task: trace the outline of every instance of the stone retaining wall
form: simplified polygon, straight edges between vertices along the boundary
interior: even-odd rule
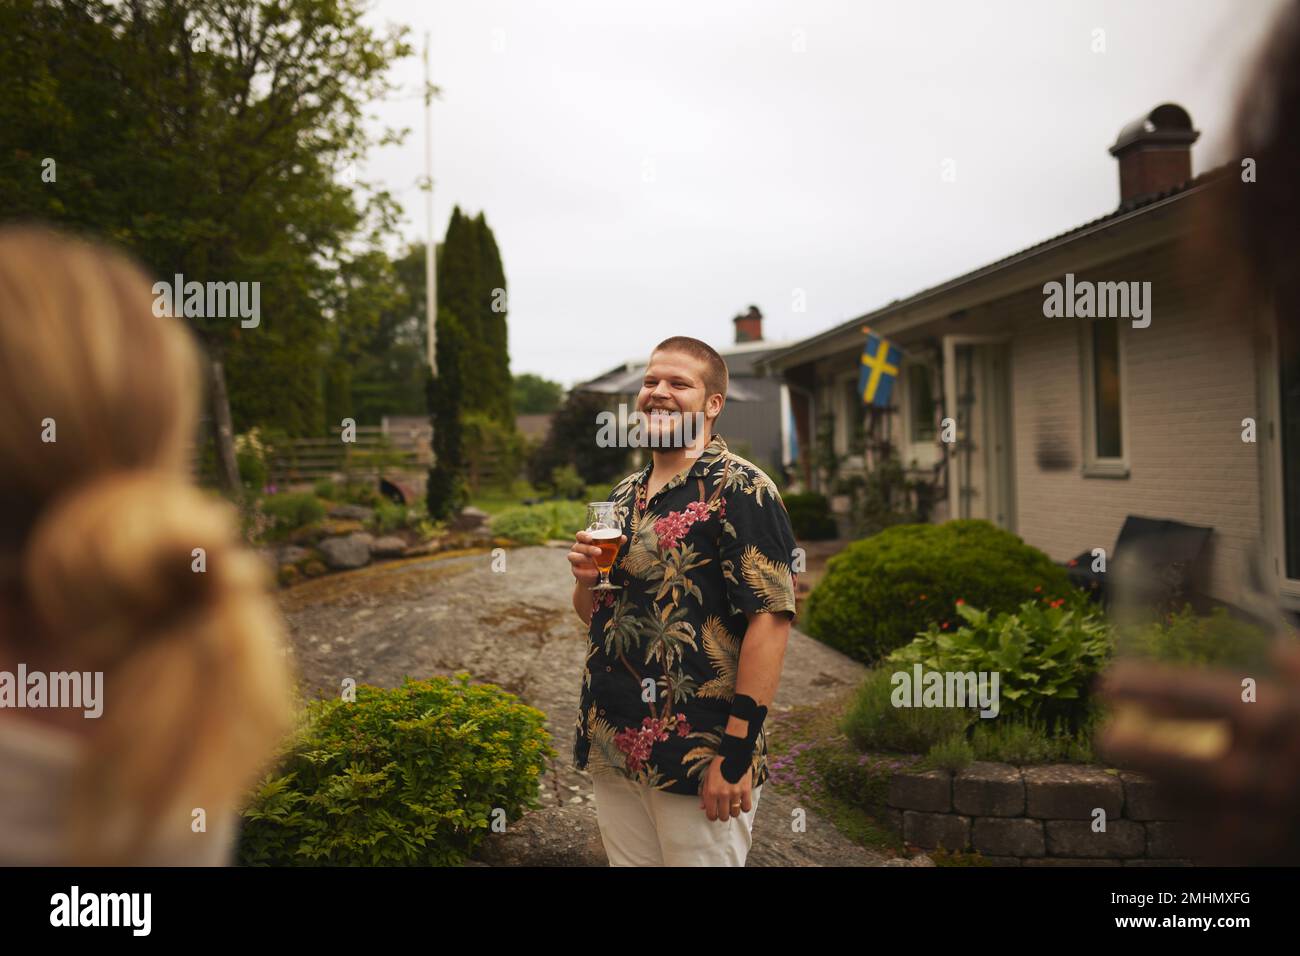
[[[906,842],[927,849],[976,851],[995,864],[1015,866],[1185,866],[1191,863],[1183,849],[1186,843],[1167,801],[1147,776],[1074,763],[1020,768],[1009,764],[977,762],[960,771],[899,772],[890,779],[888,800],[891,821]],[[1105,832],[1093,832],[1097,807],[1105,811]]]

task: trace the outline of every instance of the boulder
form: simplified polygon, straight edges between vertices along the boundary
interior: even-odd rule
[[[448,526],[450,530],[459,531],[471,531],[485,526],[489,519],[489,515],[480,509],[471,506],[463,508],[457,516],[451,520]]]
[[[295,545],[287,545],[280,549],[278,557],[278,561],[280,565],[295,565],[309,557],[311,553],[308,549]]]
[[[346,503],[342,503],[331,506],[328,511],[329,517],[367,522],[374,517],[374,509],[364,506]]]
[[[378,538],[371,543],[371,555],[376,558],[390,558],[401,557],[406,551],[406,543],[402,538],[390,535]]]
[[[370,562],[370,547],[368,542],[357,540],[356,534],[345,537],[333,537],[321,541],[318,546],[326,563],[331,569],[342,570],[361,568]]]

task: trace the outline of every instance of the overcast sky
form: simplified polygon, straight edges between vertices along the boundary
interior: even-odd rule
[[[380,124],[413,128],[404,146],[376,151],[361,175],[391,189],[406,208],[408,237],[425,236],[424,197],[414,185],[425,164],[420,55],[426,29],[432,33],[432,81],[444,90],[434,107],[435,229],[441,239],[453,206],[485,212],[502,252],[508,285],[511,368],[572,384],[644,353],[667,334],[691,334],[720,347],[733,342],[732,317],[753,303],[765,313],[765,339],[796,340],[981,265],[1112,210],[1118,204],[1118,171],[1108,149],[1123,124],[1166,100],[1184,105],[1202,136],[1192,151],[1194,174],[1225,161],[1224,138],[1244,69],[1278,7],[1278,0],[1022,0],[688,2],[376,0],[371,21],[408,24],[417,53],[392,70],[408,96],[374,106]],[[949,159],[956,182],[941,177]],[[1101,29],[1105,52],[1092,51]]]

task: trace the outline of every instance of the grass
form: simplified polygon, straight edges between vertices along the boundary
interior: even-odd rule
[[[829,819],[842,834],[861,846],[889,855],[901,855],[906,851],[901,839],[886,822],[886,800],[890,775],[916,758],[873,757],[861,754],[838,728],[849,699],[847,695],[821,704],[796,708],[775,718],[768,738],[770,782],[783,788],[791,788],[804,804]]]
[[[517,481],[510,487],[482,488],[478,494],[473,497],[469,504],[493,516],[513,507],[520,506],[525,499],[548,500],[551,494],[550,489],[540,489],[525,481]],[[587,486],[585,494],[580,503],[607,500],[616,482]]]

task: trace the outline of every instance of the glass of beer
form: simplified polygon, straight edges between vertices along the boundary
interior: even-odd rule
[[[612,590],[620,587],[610,583],[608,577],[618,553],[622,531],[616,516],[614,501],[589,502],[587,516],[588,526],[586,530],[595,545],[601,550],[595,561],[602,580],[590,590]]]

